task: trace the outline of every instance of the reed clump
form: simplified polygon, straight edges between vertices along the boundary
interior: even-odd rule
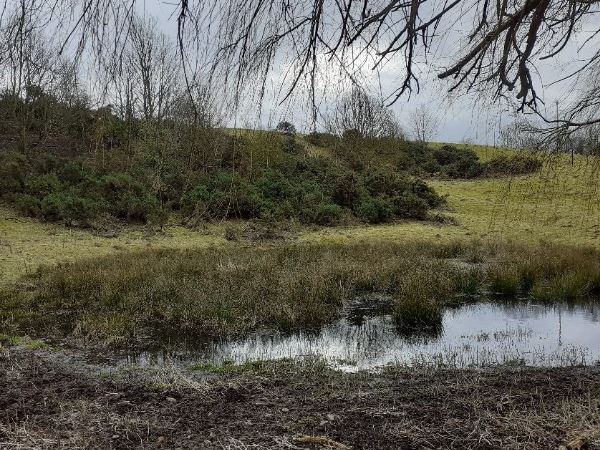
[[[498,248],[487,271],[490,282],[490,288],[492,292],[509,295],[514,295],[518,293],[529,295],[537,300],[556,301],[572,301],[600,294],[600,256],[597,250],[540,244],[535,246],[506,245]]]

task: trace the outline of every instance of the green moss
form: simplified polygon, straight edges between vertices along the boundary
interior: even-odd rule
[[[30,337],[26,336],[9,335],[9,334],[0,333],[0,346],[9,347],[22,347],[29,350],[45,350],[52,349],[52,347],[44,341],[36,339],[31,339]]]

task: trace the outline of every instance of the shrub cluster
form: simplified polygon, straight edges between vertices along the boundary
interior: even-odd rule
[[[101,217],[110,217],[128,222],[163,222],[172,211],[180,212],[190,225],[202,220],[235,219],[298,220],[307,224],[333,225],[341,221],[357,219],[370,223],[380,223],[400,218],[425,219],[430,209],[441,205],[444,201],[426,183],[388,165],[359,172],[332,158],[305,155],[299,144],[285,138],[278,141],[280,157],[265,158],[270,163],[254,167],[246,164],[245,141],[237,141],[237,155],[223,158],[219,165],[194,167],[177,155],[158,156],[146,147],[140,155],[135,156],[134,163],[128,162],[123,152],[116,150],[109,154],[104,167],[100,167],[88,158],[25,155],[18,153],[0,153],[1,173],[0,194],[15,203],[23,213],[49,221],[61,221],[75,225],[86,225]],[[228,164],[229,158],[237,158]]]
[[[349,166],[358,171],[369,171],[371,167],[386,164],[391,166],[400,171],[406,171],[419,176],[439,176],[453,178],[473,178],[484,174],[485,167],[472,150],[460,149],[451,145],[445,145],[440,148],[432,148],[423,143],[417,142],[410,142],[399,139],[386,138],[372,139],[359,139],[342,139],[335,145],[334,150],[335,155],[346,162]]]
[[[525,154],[516,154],[509,156],[502,155],[485,162],[481,162],[475,152],[469,149],[463,149],[450,145],[445,145],[439,148],[430,149],[426,148],[412,148],[410,152],[411,157],[416,161],[416,165],[430,175],[438,175],[444,177],[459,179],[469,179],[487,176],[522,175],[533,173],[541,169],[543,162],[539,159]]]
[[[350,167],[360,172],[370,171],[373,166],[389,165],[397,170],[411,173],[417,176],[437,176],[445,178],[462,179],[470,179],[485,176],[495,176],[508,174],[519,175],[531,173],[540,169],[542,164],[538,159],[525,155],[517,155],[510,157],[501,156],[486,163],[480,161],[477,155],[473,150],[460,148],[452,145],[444,145],[440,147],[432,147],[420,142],[410,142],[399,139],[384,138],[376,139],[356,138],[338,140],[331,144],[335,155]]]
[[[388,167],[383,167],[366,174],[361,174],[344,167],[328,158],[304,157],[288,157],[284,164],[263,170],[252,179],[247,179],[236,173],[221,171],[206,175],[190,190],[183,196],[182,207],[184,215],[190,220],[225,218],[261,218],[278,220],[294,218],[306,223],[313,223],[321,225],[332,225],[347,217],[353,216],[370,223],[381,223],[397,218],[425,218],[428,210],[443,204],[443,199],[422,181],[401,174]]]
[[[100,217],[110,217],[129,222],[164,222],[172,211],[181,212],[192,223],[198,220],[228,218],[296,219],[306,223],[330,225],[348,218],[377,223],[403,218],[422,219],[443,201],[420,177],[471,178],[484,175],[521,174],[539,169],[540,162],[530,157],[498,158],[486,164],[481,163],[474,152],[448,145],[437,148],[392,137],[368,138],[356,129],[346,130],[341,137],[328,133],[315,132],[301,138],[295,135],[295,127],[290,122],[280,122],[276,132],[238,131],[234,137],[230,132],[174,119],[157,122],[130,118],[124,120],[113,114],[110,107],[91,109],[84,97],[70,105],[32,86],[31,102],[5,93],[0,95],[0,136],[4,140],[0,153],[0,197],[10,200],[25,213],[46,220],[85,225]],[[314,151],[316,146],[328,151]]]
[[[432,167],[436,173],[440,173],[451,178],[474,178],[480,176],[484,171],[484,165],[480,162],[478,157],[472,150],[460,149],[450,145],[445,145],[440,148],[432,150],[432,155],[434,161]]]
[[[86,225],[92,220],[102,215],[108,215],[130,222],[147,222],[160,216],[160,204],[157,197],[153,195],[145,184],[127,172],[113,172],[103,173],[96,171],[82,163],[53,157],[26,158],[22,155],[9,153],[0,156],[0,165],[4,168],[0,191],[4,197],[13,201],[23,213],[49,221],[61,221],[76,225]]]
[[[194,136],[207,146],[201,154],[185,147],[178,152],[166,150],[152,143],[138,142],[137,151],[132,156],[119,147],[109,153],[100,168],[96,160],[79,156],[25,155],[15,152],[0,153],[0,195],[11,200],[26,214],[46,220],[84,225],[103,215],[130,222],[164,222],[172,211],[181,212],[187,223],[194,224],[201,220],[222,219],[253,219],[280,220],[295,219],[305,223],[332,225],[348,219],[356,219],[369,223],[384,223],[398,218],[425,219],[430,209],[440,206],[444,201],[426,183],[410,174],[456,178],[470,178],[487,175],[522,174],[540,169],[541,162],[529,156],[500,157],[485,163],[481,163],[474,152],[447,145],[432,149],[422,144],[390,139],[360,139],[352,144],[323,133],[310,135],[308,139],[329,140],[333,156],[310,156],[294,137],[258,135],[251,137],[235,138],[213,131]],[[362,141],[362,153],[356,145]]]

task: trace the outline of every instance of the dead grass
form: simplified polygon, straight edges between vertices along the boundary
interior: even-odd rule
[[[256,371],[214,376],[203,383],[200,389],[170,382],[171,374],[161,386],[140,371],[103,377],[37,354],[20,352],[0,360],[0,401],[3,411],[0,421],[0,448],[87,448],[91,449],[122,448],[134,449],[195,448],[212,449],[235,448],[269,449],[306,448],[299,436],[321,437],[356,450],[455,448],[470,450],[548,450],[578,439],[591,449],[600,448],[600,374],[596,368],[453,370],[429,370],[394,368],[380,374],[344,374],[317,366],[291,362],[268,364]]]
[[[399,325],[406,329],[434,327],[441,321],[442,307],[458,295],[490,291],[511,296],[521,291],[547,301],[576,301],[600,293],[600,256],[597,251],[553,246],[534,246],[466,241],[454,241],[444,244],[434,244],[429,242],[399,243],[380,242],[349,244],[278,245],[269,247],[224,246],[193,250],[146,250],[102,257],[42,268],[13,286],[0,290],[0,321],[10,334],[28,334],[32,336],[76,337],[90,342],[118,345],[158,338],[166,333],[173,339],[194,335],[241,333],[265,326],[283,329],[319,325],[334,319],[345,303],[360,293],[379,293],[390,296],[394,301],[394,313]]]

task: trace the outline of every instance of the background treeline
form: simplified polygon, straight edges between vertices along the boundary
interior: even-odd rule
[[[238,219],[289,220],[325,225],[355,221],[379,223],[401,218],[426,219],[430,210],[445,203],[423,179],[430,177],[471,178],[480,176],[531,172],[539,167],[539,161],[524,156],[481,164],[474,152],[449,146],[430,148],[425,141],[431,124],[423,116],[417,123],[423,128],[419,142],[408,142],[392,112],[362,90],[355,89],[339,101],[323,126],[331,132],[299,136],[291,123],[282,122],[274,132],[222,129],[222,107],[202,82],[201,73],[188,73],[185,84],[173,45],[153,22],[135,19],[130,37],[113,60],[109,53],[100,61],[104,107],[93,107],[89,89],[83,89],[77,59],[70,60],[38,30],[11,46],[11,53],[0,62],[2,88],[0,92],[0,196],[26,214],[46,220],[81,226],[101,226],[106,220],[162,225],[172,217],[192,226],[203,220]],[[1,32],[10,34],[10,26]]]
[[[539,169],[539,160],[524,156],[481,163],[474,152],[448,145],[432,148],[424,143],[406,141],[401,137],[364,137],[355,129],[345,131],[340,137],[330,133],[314,133],[300,137],[288,126],[281,132],[227,130],[192,122],[165,119],[160,122],[138,118],[121,119],[108,108],[93,110],[83,104],[69,105],[38,89],[26,100],[6,94],[0,98],[3,144],[0,156],[0,194],[26,214],[46,220],[85,226],[97,221],[115,219],[131,222],[163,224],[174,212],[185,224],[196,225],[200,220],[257,218],[275,221],[293,219],[306,223],[330,225],[345,221],[384,222],[399,218],[427,219],[428,211],[445,203],[422,178],[431,177],[470,178],[492,174],[525,173]],[[25,132],[29,139],[25,148],[17,131],[23,115],[28,117]]]
[[[72,108],[43,93],[35,99],[14,108],[17,99],[4,96],[0,100],[5,127],[19,121],[18,117],[26,107],[31,118],[43,109],[44,120],[31,120],[25,132],[31,137],[25,150],[14,130],[3,130],[4,143],[0,156],[0,194],[27,214],[47,220],[62,220],[71,224],[88,225],[99,219],[118,219],[130,222],[149,222],[161,224],[174,212],[187,224],[195,224],[201,220],[238,218],[278,220],[295,219],[305,223],[333,224],[343,220],[386,221],[399,217],[424,219],[429,209],[441,205],[443,201],[425,182],[383,160],[373,160],[368,166],[354,167],[336,154],[343,152],[342,147],[358,154],[362,141],[335,138],[331,153],[318,154],[311,145],[300,137],[269,132],[251,131],[237,132],[167,120],[157,122],[140,119],[122,120],[108,110],[94,111],[84,108]],[[397,139],[397,144],[409,149],[413,145]]]

